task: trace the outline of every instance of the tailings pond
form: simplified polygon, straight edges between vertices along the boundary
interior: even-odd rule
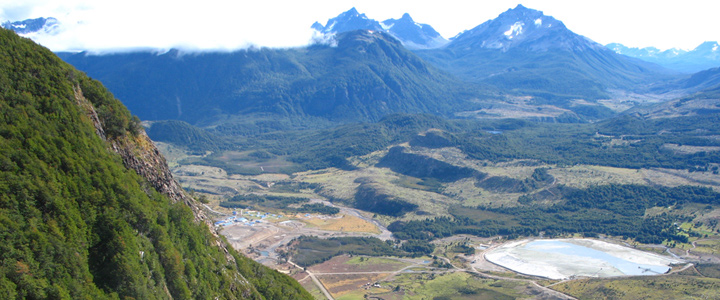
[[[563,279],[577,277],[606,277],[636,275],[657,275],[669,272],[671,264],[683,263],[680,260],[601,241],[589,239],[554,239],[550,240],[523,240],[506,244],[492,250],[484,255],[487,260],[501,266],[519,273],[555,279]]]

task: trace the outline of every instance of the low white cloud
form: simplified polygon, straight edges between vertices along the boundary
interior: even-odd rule
[[[55,51],[83,50],[100,51],[142,48],[181,48],[199,50],[213,49],[222,50],[229,50],[249,47],[253,45],[273,47],[289,47],[306,45],[312,37],[313,31],[298,10],[294,10],[295,15],[279,10],[274,12],[269,5],[250,4],[234,1],[210,0],[191,2],[132,0],[120,1],[76,1],[75,3],[57,6],[36,1],[36,6],[31,9],[24,6],[22,13],[16,13],[14,7],[2,8],[2,14],[6,19],[15,21],[20,18],[55,17],[61,24],[54,34],[37,33],[28,37]]]
[[[379,21],[391,18],[398,18],[407,11],[417,22],[430,24],[445,37],[451,37],[464,30],[470,29],[517,5],[517,0],[481,1],[451,0],[393,0],[318,0],[296,1],[267,0],[263,1],[212,0],[192,1],[148,0],[19,0],[0,0],[0,19],[15,21],[29,18],[56,17],[62,24],[56,35],[37,35],[32,38],[54,51],[75,50],[107,51],[111,49],[157,48],[164,49],[178,47],[197,50],[214,49],[232,50],[251,46],[284,47],[302,46],[316,40],[310,27],[316,20],[324,24],[327,20],[352,7]],[[616,0],[593,1],[537,0],[523,0],[523,6],[539,10],[564,22],[569,29],[601,43],[619,42],[631,46],[655,46],[662,49],[671,47],[692,48],[707,40],[720,40],[720,34],[714,25],[715,0],[688,0],[681,3],[640,0],[636,1]]]
[[[325,34],[317,31],[313,31],[313,35],[310,44],[326,45],[332,47],[337,47],[338,43],[336,39],[335,34],[329,33],[330,34]]]

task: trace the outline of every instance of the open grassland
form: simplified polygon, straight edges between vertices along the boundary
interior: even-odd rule
[[[463,179],[453,182],[445,184],[445,188],[443,190],[443,194],[447,196],[462,202],[468,206],[477,206],[478,199],[482,199],[482,196],[486,194],[487,192],[475,186],[476,180],[472,178],[466,178],[468,179]]]
[[[389,275],[388,273],[372,273],[370,274],[340,274],[316,275],[318,278],[331,294],[333,297],[337,298],[353,291],[361,290],[364,287],[368,286],[368,282],[371,284]]]
[[[670,169],[655,168],[651,169],[643,169],[642,171],[649,182],[659,185],[668,186],[691,185],[703,185],[713,187],[716,191],[720,190],[720,176],[716,175],[711,172],[690,172],[686,170],[678,170]]]
[[[215,158],[216,160],[232,166],[235,166],[242,169],[250,170],[254,170],[259,173],[281,173],[286,171],[295,167],[293,163],[288,161],[282,156],[255,157],[252,155],[258,151],[226,151],[219,155]]]
[[[418,299],[513,299],[532,298],[526,292],[532,289],[531,284],[525,282],[485,279],[462,272],[453,272],[444,274],[403,274],[396,276],[391,280],[380,284],[387,290],[371,289],[367,291],[368,297],[373,296],[391,300],[394,294],[399,299],[406,299],[411,300]]]
[[[353,232],[377,234],[381,232],[376,225],[366,220],[350,215],[342,215],[338,217],[318,218],[312,218],[302,219],[302,221],[318,229],[322,230],[346,232]]]
[[[366,168],[371,167],[378,163],[388,152],[387,150],[379,150],[381,151],[376,151],[365,155],[350,157],[348,160],[350,164],[359,168]],[[407,143],[402,144],[407,146]]]
[[[305,182],[318,184],[322,186],[322,193],[330,197],[340,199],[352,199],[359,184],[358,178],[372,178],[376,181],[383,181],[390,182],[398,179],[398,177],[388,170],[377,168],[370,168],[353,171],[346,171],[333,168],[328,169],[296,173],[295,180]]]
[[[360,182],[370,182],[378,189],[386,194],[414,204],[418,205],[418,210],[435,215],[443,216],[448,215],[447,210],[448,205],[457,203],[457,201],[447,196],[422,189],[407,188],[407,184],[397,184],[398,182],[407,181],[406,176],[402,176],[394,173],[388,169],[384,168],[368,167],[368,168],[351,171],[347,171],[336,169],[328,169],[324,172],[320,171],[313,171],[300,173],[296,174],[295,180],[322,185],[321,194],[328,197],[350,201],[354,198],[357,187],[360,186]],[[407,219],[413,219],[414,214],[409,214]]]
[[[448,147],[435,149],[416,147],[410,148],[409,152],[433,158],[453,165],[470,168],[487,174],[488,177],[495,176],[501,176],[516,179],[524,179],[530,177],[535,169],[544,167],[549,168],[554,166],[541,163],[540,161],[526,159],[495,162],[484,160],[478,160],[470,158],[459,149],[452,147]]]
[[[703,185],[720,186],[720,177],[710,172],[689,172],[685,170],[664,169],[660,168],[644,169],[635,169],[588,165],[578,165],[565,167],[554,165],[548,165],[532,160],[515,160],[504,162],[479,161],[469,158],[457,148],[447,148],[431,149],[416,147],[411,152],[423,155],[458,166],[469,167],[492,176],[502,176],[515,179],[524,179],[530,177],[536,168],[549,168],[548,173],[555,178],[555,184],[579,188],[585,188],[589,186],[601,184],[653,184],[672,187],[683,185]],[[472,188],[465,183],[456,182],[447,186],[446,193],[451,192],[462,197],[463,195],[457,192],[458,188],[452,185],[461,185],[464,191]]]
[[[185,149],[181,148],[169,143],[154,141],[156,148],[162,153],[166,160],[170,168],[174,168],[179,166],[179,161],[191,157],[199,158],[204,155],[190,154]]]
[[[299,274],[301,278],[296,278],[299,276],[293,276],[303,287],[305,289],[312,295],[314,299],[320,300],[324,300],[327,299],[323,293],[319,288],[307,274],[307,273],[302,272],[304,273]]]
[[[368,257],[356,256],[348,259],[344,264],[351,266],[355,270],[374,270],[372,271],[381,270],[398,270],[411,264],[406,261],[402,260],[379,257]]]
[[[592,185],[607,184],[645,184],[644,175],[636,170],[621,168],[585,165],[579,165],[563,168],[557,167],[550,170],[549,173],[556,179],[556,183],[578,188],[585,188]]]
[[[610,279],[584,279],[568,281],[551,286],[556,290],[570,295],[579,299],[720,299],[720,279],[709,278],[681,275],[672,275],[670,276],[656,276]]]
[[[697,273],[692,275],[700,275],[706,277],[720,279],[720,264],[706,264],[703,263],[696,265],[694,269]]]
[[[358,168],[351,171],[332,168],[295,173],[291,176],[275,173],[264,173],[257,175],[229,174],[221,168],[196,165],[177,165],[181,161],[186,161],[188,157],[199,157],[167,144],[160,143],[163,153],[168,155],[168,160],[176,165],[172,170],[184,187],[207,193],[218,202],[235,195],[252,193],[267,194],[283,193],[272,188],[274,184],[282,181],[314,185],[314,190],[295,191],[293,197],[324,197],[334,200],[341,200],[347,205],[352,204],[358,187],[365,182],[369,182],[381,192],[406,202],[418,205],[416,212],[410,212],[399,219],[413,220],[437,216],[449,216],[447,207],[459,204],[470,207],[484,206],[488,207],[517,206],[519,198],[526,194],[542,193],[553,196],[552,189],[559,186],[581,188],[609,184],[647,184],[663,186],[704,185],[720,190],[720,177],[709,172],[689,172],[685,170],[655,169],[633,169],[586,165],[562,166],[542,164],[534,160],[514,160],[498,162],[471,159],[459,149],[450,147],[434,149],[404,145],[409,153],[425,156],[460,167],[466,167],[485,174],[485,179],[469,178],[445,183],[398,174],[387,168],[374,167],[389,151],[384,150],[349,158],[350,163]],[[529,191],[495,190],[494,186],[480,183],[490,177],[506,178],[506,184],[529,179],[537,168],[547,168],[552,181],[543,183]],[[228,151],[221,154],[214,155],[215,159],[226,162],[259,163],[266,159],[253,156],[251,152]],[[397,217],[379,217],[383,223],[391,224]],[[551,197],[537,200],[550,205],[556,201]],[[213,200],[209,206],[217,207]]]
[[[477,224],[478,229],[501,225],[508,228],[522,227],[521,222],[537,216],[529,214],[523,219],[514,218],[513,213],[474,208],[478,206],[491,207],[522,207],[537,203],[548,204],[562,203],[561,197],[536,197],[529,202],[517,202],[524,195],[553,194],[565,187],[584,189],[612,184],[675,187],[685,185],[701,185],[720,190],[720,177],[710,171],[700,172],[657,168],[635,169],[577,164],[573,165],[544,164],[534,160],[512,160],[495,162],[471,159],[458,148],[437,148],[412,147],[405,143],[406,152],[427,157],[459,167],[469,168],[483,174],[450,182],[429,178],[419,178],[376,166],[389,151],[384,150],[349,158],[350,164],[358,168],[353,170],[331,168],[295,173],[291,175],[269,172],[282,170],[282,158],[274,157],[268,160],[251,156],[249,152],[226,152],[213,158],[226,164],[237,164],[246,169],[263,167],[266,172],[257,175],[230,174],[221,168],[197,165],[176,164],[189,158],[203,159],[202,155],[183,154],[180,150],[167,147],[174,171],[185,187],[213,193],[218,198],[249,194],[327,199],[345,206],[352,206],[360,185],[370,186],[380,193],[418,205],[417,210],[398,217],[378,214],[372,217],[386,225],[399,220],[431,219],[437,216],[465,217],[478,221],[491,220],[497,223]],[[329,240],[318,240],[313,246],[300,249],[301,253],[293,261],[307,267],[337,299],[459,299],[556,299],[557,294],[535,285],[530,277],[505,271],[481,258],[484,247],[474,256],[463,253],[463,246],[493,245],[490,243],[473,243],[456,240],[434,241],[436,258],[392,258],[394,248],[383,242],[365,245],[336,243]],[[680,230],[689,237],[689,243],[677,245],[673,253],[701,264],[683,270],[684,265],[672,268],[673,275],[645,277],[625,277],[606,279],[580,279],[568,281],[537,280],[537,284],[583,299],[720,299],[720,273],[716,256],[720,251],[720,242],[714,221],[720,220],[720,209],[714,204],[687,203],[648,208],[644,217],[658,217],[664,214],[690,217],[678,222]],[[284,233],[302,230],[313,236],[321,232],[329,237],[379,233],[378,228],[370,222],[344,212],[338,217],[298,219],[308,225],[290,229],[288,225],[301,223],[294,221],[283,225],[267,224],[268,228],[278,227],[282,231],[250,232],[242,240],[262,249],[273,249],[273,245],[288,242],[292,238]],[[552,178],[521,192],[497,189],[482,182],[494,176],[509,180],[493,182],[510,185],[530,179],[539,168],[546,168]],[[326,298],[305,272],[296,277],[318,300]],[[387,257],[348,256],[337,253],[379,253],[378,246],[387,246]],[[607,147],[631,147],[631,140],[609,139]],[[669,145],[665,148],[678,152],[711,150]],[[665,254],[665,246],[649,245],[647,249],[659,254]],[[488,277],[479,277],[459,269],[476,270]],[[278,168],[267,167],[272,159]],[[569,223],[566,218],[557,224]],[[443,265],[448,260],[452,266]]]
[[[707,152],[720,151],[720,147],[712,146],[694,146],[674,144],[664,144],[662,147],[673,151],[678,154],[693,154],[701,152]]]
[[[694,243],[697,248],[694,250],[708,253],[713,253],[717,254],[720,253],[720,239],[713,239],[711,240],[700,240]]]
[[[308,269],[312,272],[317,274],[328,273],[344,273],[367,272],[394,272],[413,264],[409,259],[404,259],[381,257],[355,256],[343,255],[339,255],[325,262],[313,266]]]

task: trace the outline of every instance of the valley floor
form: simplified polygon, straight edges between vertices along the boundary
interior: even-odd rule
[[[321,204],[339,209],[338,214],[299,213],[276,207],[255,207],[251,216],[246,210],[235,209],[238,217],[247,217],[248,221],[222,225],[221,232],[233,246],[255,260],[293,277],[318,299],[586,299],[599,294],[632,299],[649,292],[659,296],[670,295],[675,299],[710,296],[714,298],[720,289],[720,237],[709,222],[720,217],[720,210],[696,205],[648,209],[650,215],[677,212],[693,216],[695,220],[676,225],[690,237],[688,244],[645,245],[630,239],[602,236],[604,241],[684,261],[674,266],[667,274],[652,276],[625,276],[606,278],[579,277],[568,280],[557,280],[520,274],[487,260],[485,254],[513,242],[500,236],[486,238],[459,235],[433,240],[434,252],[427,256],[413,257],[342,255],[303,268],[292,256],[293,245],[301,235],[325,238],[352,237],[375,237],[382,241],[394,240],[387,226],[397,220],[414,220],[450,215],[449,206],[463,207],[517,205],[521,192],[484,190],[473,178],[443,184],[442,192],[438,193],[434,186],[412,177],[396,174],[385,168],[374,167],[385,152],[352,158],[351,162],[360,168],[352,171],[329,169],[291,174],[229,175],[222,169],[206,166],[176,164],[188,156],[165,144],[160,144],[162,151],[177,154],[169,156],[174,173],[183,186],[208,197],[208,206],[219,220],[232,216],[233,210],[218,204],[237,194],[306,198],[312,203]],[[552,178],[537,190],[550,196],[560,184],[577,188],[606,184],[649,184],[661,186],[702,185],[719,190],[720,178],[708,172],[688,172],[683,170],[653,169],[636,170],[589,165],[547,166],[527,161],[492,163],[471,160],[452,148],[438,150],[414,149],[415,153],[457,165],[472,168],[493,176],[520,181],[531,176],[536,168],[547,167]],[[419,209],[399,219],[355,209],[336,199],[349,199],[361,182],[370,182],[384,192],[419,205]],[[548,197],[539,200],[552,203],[553,197]],[[582,238],[578,235],[567,238]]]

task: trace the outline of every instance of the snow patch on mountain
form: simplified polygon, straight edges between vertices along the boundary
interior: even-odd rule
[[[522,31],[524,24],[525,26],[524,22],[518,21],[511,26],[509,30],[504,32],[504,34],[508,39],[512,39],[512,38],[521,34],[522,34]]]

